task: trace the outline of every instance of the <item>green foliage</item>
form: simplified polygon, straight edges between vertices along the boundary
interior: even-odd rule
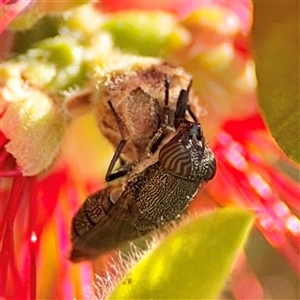
[[[244,243],[251,227],[252,221],[252,215],[248,212],[231,208],[226,208],[200,217],[191,221],[166,237],[159,247],[145,256],[127,275],[108,299],[213,299],[218,296],[229,274],[233,262],[237,252]]]
[[[273,136],[281,148],[285,151],[288,156],[296,161],[300,162],[300,113],[299,90],[300,76],[299,69],[299,3],[296,1],[287,2],[261,1],[255,1],[254,12],[253,42],[258,82],[258,91],[261,108],[266,121]]]
[[[126,52],[148,56],[162,56],[181,47],[188,41],[188,34],[186,30],[178,24],[177,20],[170,15],[162,12],[152,12],[132,11],[119,14],[110,19],[104,24],[103,29],[109,31],[117,47]]]

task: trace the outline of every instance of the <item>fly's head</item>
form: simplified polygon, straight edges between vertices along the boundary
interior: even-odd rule
[[[187,90],[181,90],[178,98],[176,112],[175,110],[174,125],[176,131],[173,137],[165,144],[161,148],[159,154],[159,162],[167,171],[177,176],[191,180],[195,180],[201,182],[206,182],[210,180],[215,176],[216,170],[216,161],[213,153],[206,144],[202,129],[193,113],[188,106],[188,95],[191,84],[191,82]],[[193,122],[186,120],[186,114],[187,109],[193,119]]]
[[[177,176],[191,180],[197,180],[201,182],[206,182],[212,179],[216,172],[216,162],[213,153],[205,143],[205,139],[202,132],[201,125],[185,120],[177,129],[175,136],[160,149],[159,156],[159,162],[167,171]]]

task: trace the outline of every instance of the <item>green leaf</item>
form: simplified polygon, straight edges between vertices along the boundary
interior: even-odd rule
[[[189,34],[183,27],[179,25],[175,18],[169,14],[161,12],[152,12],[132,11],[114,15],[111,19],[104,24],[103,29],[109,31],[112,36],[116,47],[118,47],[124,51],[130,53],[148,56],[162,56],[181,47],[187,43],[189,39]]]
[[[229,274],[233,262],[239,248],[243,245],[250,230],[252,222],[252,216],[249,212],[230,208],[226,208],[200,217],[189,222],[166,237],[160,246],[146,255],[127,275],[108,299],[212,299],[218,296]]]
[[[263,114],[273,136],[279,145],[285,152],[288,156],[296,161],[300,162],[300,140],[299,136],[300,126],[299,87],[300,80],[299,75],[299,1],[255,1],[254,12],[253,42],[258,82],[258,88],[259,100]]]

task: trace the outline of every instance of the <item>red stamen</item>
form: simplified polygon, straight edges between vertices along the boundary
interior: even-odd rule
[[[299,185],[294,182],[290,177],[278,172],[279,171],[272,171],[270,175],[272,179],[272,182],[279,188],[277,188],[280,194],[282,199],[285,199],[285,202],[292,207],[298,211],[300,211],[299,202],[300,196],[300,192]]]
[[[31,234],[30,243],[29,241],[30,255],[30,299],[35,300],[36,298],[36,247],[37,237],[35,232],[33,231]]]
[[[14,284],[18,289],[22,290],[22,284],[19,271],[16,264],[16,260],[14,248],[14,235],[13,228],[16,217],[22,198],[23,192],[25,187],[26,179],[25,177],[15,177],[12,184],[10,196],[9,198],[1,227],[1,238],[4,233],[1,252],[0,251],[1,259],[2,277],[1,281],[2,295],[5,295],[5,291],[7,284],[9,266],[11,270],[11,275],[13,279]]]
[[[22,176],[22,172],[20,170],[16,169],[14,170],[10,170],[0,171],[0,178],[4,178],[15,177]]]
[[[219,182],[211,183],[217,187],[222,182],[226,183],[229,190],[233,188],[234,201],[240,201],[236,204],[250,208],[256,212],[257,220],[257,226],[272,246],[278,250],[298,273],[300,273],[298,264],[300,249],[299,241],[300,223],[299,218],[293,214],[288,205],[299,211],[299,198],[300,194],[299,189],[295,182],[288,176],[282,173],[271,164],[265,160],[258,146],[264,144],[263,151],[269,150],[270,155],[278,153],[278,149],[272,146],[269,140],[260,140],[258,136],[251,139],[256,141],[249,150],[247,146],[234,140],[228,133],[221,133],[215,146],[215,152],[220,159],[218,161],[219,170],[223,170],[216,177]],[[218,188],[214,193],[218,199]]]
[[[30,299],[35,300],[36,298],[37,271],[36,268],[37,245],[36,220],[36,217],[37,213],[36,209],[37,205],[36,201],[37,199],[35,192],[33,188],[34,180],[34,178],[31,178],[29,182],[30,186],[29,187],[30,194],[29,195],[29,210],[28,227],[29,233],[28,231],[30,238],[29,238],[30,260],[30,285],[29,283],[30,289]]]
[[[6,161],[10,158],[8,157],[12,155],[11,154],[7,152],[7,151],[3,149],[0,153],[0,165],[1,169],[5,168],[3,167],[7,165]]]

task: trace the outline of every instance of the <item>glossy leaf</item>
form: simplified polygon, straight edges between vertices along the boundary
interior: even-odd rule
[[[300,81],[299,74],[299,1],[255,1],[254,14],[253,42],[258,82],[258,92],[260,105],[266,121],[273,136],[279,145],[290,158],[300,162],[300,126],[299,85]]]
[[[244,243],[251,227],[252,217],[249,212],[227,208],[200,217],[189,222],[165,238],[160,247],[146,255],[130,272],[123,280],[108,299],[212,299],[218,296],[229,274],[234,259],[238,250]]]

